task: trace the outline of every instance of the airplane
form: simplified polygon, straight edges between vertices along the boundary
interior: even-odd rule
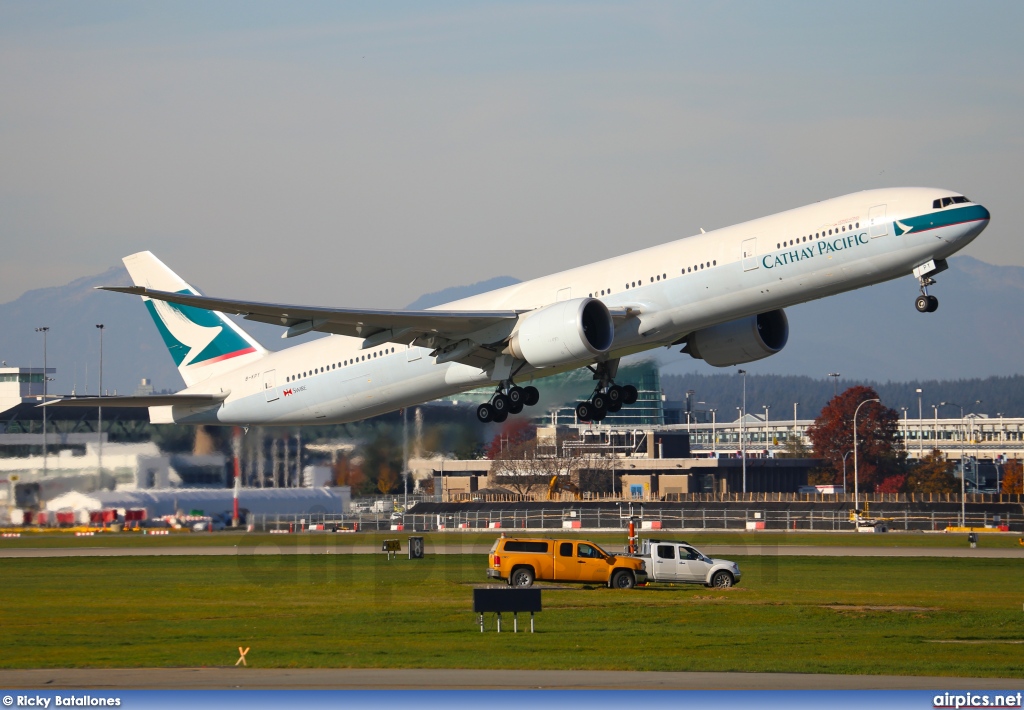
[[[583,367],[593,370],[595,393],[575,409],[580,422],[598,421],[637,399],[637,388],[615,382],[622,357],[670,346],[719,368],[760,360],[783,350],[789,336],[785,307],[909,275],[918,281],[917,311],[930,314],[939,304],[929,290],[950,256],[969,244],[989,225],[990,211],[959,193],[942,189],[908,187],[862,191],[681,239],[420,311],[351,309],[252,302],[203,296],[147,250],[123,258],[135,286],[99,288],[141,296],[187,386],[177,394],[64,398],[45,406],[148,406],[151,422],[239,426],[324,424],[356,421],[473,389],[494,386],[494,395],[476,410],[481,422],[501,422],[540,401],[536,386],[516,384]],[[271,353],[224,314],[283,327],[283,339],[314,331],[333,335]]]

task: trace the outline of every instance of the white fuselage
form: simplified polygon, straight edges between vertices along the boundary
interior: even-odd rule
[[[904,276],[930,259],[943,259],[961,249],[986,227],[989,213],[974,205],[976,219],[942,226],[942,210],[932,208],[934,200],[956,193],[932,188],[892,188],[855,193],[608,259],[437,307],[456,310],[531,310],[565,299],[593,296],[612,308],[635,307],[641,315],[618,321],[612,350],[600,359],[615,358],[670,344],[695,330]],[[430,349],[389,344],[362,350],[363,339],[331,336],[269,354],[259,360],[184,390],[190,393],[231,392],[220,408],[192,410],[181,406],[151,408],[151,420],[219,424],[280,424],[337,423],[358,420],[492,383],[486,371],[458,363],[435,364]],[[589,364],[581,361],[569,367],[521,370],[518,379],[536,378]]]

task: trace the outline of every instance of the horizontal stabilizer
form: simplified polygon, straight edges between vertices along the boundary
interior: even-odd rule
[[[158,406],[216,406],[227,397],[229,393],[219,393],[217,394],[176,394],[131,396],[75,397],[50,401],[37,406],[56,407],[131,407],[144,408]]]

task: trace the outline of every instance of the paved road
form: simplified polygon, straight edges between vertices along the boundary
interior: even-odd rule
[[[701,690],[714,689],[747,690],[838,689],[920,689],[935,690],[964,689],[1015,691],[1024,688],[1023,679],[875,676],[769,673],[582,671],[536,671],[437,669],[272,669],[236,668],[145,668],[141,669],[56,669],[0,670],[0,688],[9,689],[258,689],[272,688],[285,689],[583,689]]]
[[[263,544],[255,546],[169,547],[153,547],[19,548],[0,549],[0,558],[183,556],[272,555],[281,554],[380,554],[379,547],[364,545],[337,545],[329,538],[318,538],[313,545],[285,545]],[[759,546],[728,545],[701,546],[701,550],[711,556],[813,556],[836,557],[930,557],[953,558],[1013,558],[1024,559],[1024,548],[983,548],[970,549],[966,544],[962,547],[937,548],[915,547],[865,547],[781,545],[768,544]],[[427,545],[426,554],[463,554],[484,555],[490,550],[490,545],[458,545],[436,546]]]

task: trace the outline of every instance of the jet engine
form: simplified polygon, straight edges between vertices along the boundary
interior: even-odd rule
[[[560,302],[523,314],[508,344],[511,354],[535,367],[548,367],[589,360],[610,350],[614,336],[614,325],[608,309],[601,301],[591,298],[580,298]]]
[[[683,351],[716,367],[724,367],[758,360],[779,352],[788,342],[788,320],[783,310],[779,309],[720,324],[691,333],[685,339],[686,346]]]

